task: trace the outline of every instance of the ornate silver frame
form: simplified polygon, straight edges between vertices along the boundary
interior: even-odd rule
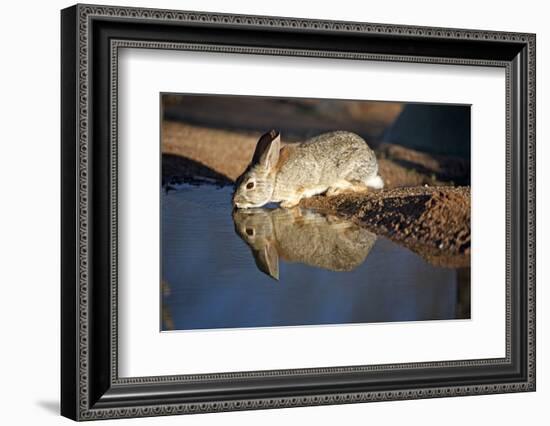
[[[535,35],[527,34],[345,22],[112,7],[77,5],[62,12],[62,42],[64,85],[62,94],[63,106],[63,208],[64,220],[62,239],[63,274],[62,284],[62,414],[76,420],[82,420],[328,404],[526,391],[535,390]],[[117,275],[117,210],[118,194],[117,175],[118,51],[122,48],[174,49],[244,54],[285,55],[379,61],[414,62],[502,67],[506,69],[506,162],[507,209],[506,214],[506,358],[421,363],[334,367],[316,369],[282,370],[198,375],[118,378]],[[447,57],[423,54],[412,55],[272,46],[250,46],[162,39],[157,41],[140,39],[116,26],[129,23],[138,23],[145,28],[158,28],[175,25],[203,31],[214,27],[246,33],[246,29],[287,33],[295,38],[308,33],[356,37],[368,36],[401,40],[405,43],[458,42],[470,46],[507,46],[497,59],[480,52],[480,57]],[[362,388],[357,383],[375,373],[399,374],[408,371],[424,372],[433,379],[434,386],[415,386],[413,382],[380,388],[370,382]],[[445,371],[479,371],[492,367],[506,369],[509,379],[478,380],[466,385],[445,383],[444,377],[436,380]],[[291,387],[308,376],[320,382],[314,391],[295,392]],[[238,394],[224,393],[222,385],[247,380],[253,384]],[[331,377],[348,378],[347,390],[327,391]],[[107,158],[108,179],[97,178],[98,159]],[[282,391],[275,383],[265,397],[265,389],[278,378],[292,379]],[[103,42],[109,63],[100,63],[96,54]],[[108,137],[108,146],[100,146],[97,137],[103,130]],[[103,252],[109,259],[100,271],[96,265]],[[523,204],[519,216],[512,211],[519,199]],[[106,228],[109,237],[94,234],[96,228]],[[120,33],[123,37],[110,34],[105,41],[100,35],[102,31]],[[94,104],[100,97],[107,97],[108,106]],[[92,123],[92,117],[107,118],[108,123]],[[176,399],[167,397],[166,389],[180,394]],[[518,268],[512,259],[517,254],[522,262]],[[108,278],[105,284],[98,283],[98,275]],[[201,388],[194,396],[188,386]],[[97,303],[103,306],[102,314],[97,312]]]

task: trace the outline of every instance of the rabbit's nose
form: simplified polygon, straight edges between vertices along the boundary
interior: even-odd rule
[[[236,196],[235,195],[232,199],[232,202],[233,206],[237,208],[241,208],[242,206],[243,201],[240,197]]]
[[[234,206],[238,207],[242,207],[242,205],[246,203],[246,199],[242,196],[242,194],[235,192],[232,197],[232,202]]]

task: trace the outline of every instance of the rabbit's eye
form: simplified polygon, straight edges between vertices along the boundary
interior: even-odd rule
[[[248,189],[252,189],[254,186],[254,182],[249,182],[248,184],[247,182],[246,188]]]
[[[250,228],[246,228],[246,234],[250,236],[253,236],[254,234],[254,230]]]

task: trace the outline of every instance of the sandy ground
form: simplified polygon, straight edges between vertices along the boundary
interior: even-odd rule
[[[470,259],[470,187],[455,187],[457,183],[469,182],[469,165],[459,159],[430,155],[395,145],[381,144],[375,148],[379,162],[379,171],[385,183],[384,190],[357,194],[349,193],[331,197],[319,196],[301,201],[303,206],[347,218],[414,251],[433,264],[446,267],[468,267]],[[259,133],[245,133],[194,126],[177,122],[165,121],[162,128],[163,183],[167,185],[191,179],[204,180],[220,184],[232,184],[248,165],[258,138]]]
[[[182,180],[198,176],[207,177],[222,183],[232,183],[243,172],[251,158],[260,133],[242,133],[194,126],[177,122],[165,121],[162,128],[163,176],[165,182]],[[460,160],[442,157],[430,156],[399,146],[388,144],[383,144],[376,150],[379,161],[379,170],[387,188],[403,187],[425,185],[447,185],[465,180],[469,175],[469,167]]]

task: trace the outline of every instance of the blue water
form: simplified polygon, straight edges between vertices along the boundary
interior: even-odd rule
[[[309,325],[455,319],[469,317],[469,278],[469,274],[459,274],[458,270],[433,266],[414,253],[384,238],[378,237],[369,251],[357,245],[367,257],[350,271],[331,271],[330,246],[327,254],[313,252],[313,260],[323,267],[300,263],[299,249],[287,250],[279,259],[278,280],[258,268],[251,248],[235,230],[230,201],[232,188],[209,185],[196,186],[185,184],[162,195],[162,273],[163,281],[161,294],[162,330],[181,330]],[[285,246],[292,246],[293,234],[298,238],[304,230],[303,220],[290,224],[292,233],[276,236]],[[348,246],[335,245],[334,250],[354,251],[354,245]],[[324,217],[318,216],[315,221],[325,221]],[[348,226],[337,221],[336,227]]]

